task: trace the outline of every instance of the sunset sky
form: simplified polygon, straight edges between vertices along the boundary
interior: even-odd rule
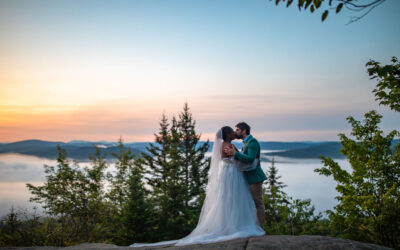
[[[348,132],[350,128],[345,119],[350,114],[361,120],[363,114],[375,108],[384,116],[382,127],[386,130],[399,129],[400,115],[377,105],[371,92],[377,82],[368,78],[365,64],[370,58],[387,64],[392,56],[400,57],[400,0],[388,0],[358,22],[348,25],[349,16],[359,14],[345,10],[337,16],[332,12],[323,24],[320,20],[320,13],[299,12],[296,6],[288,8],[268,0],[200,0],[64,1],[0,0],[0,143],[29,139],[38,139],[56,141],[83,140],[101,140],[116,141],[121,136],[127,141],[152,141],[163,111],[170,117],[180,112],[186,100],[197,122],[197,132],[204,134],[203,139],[209,138],[219,127],[245,121],[251,125],[253,133],[260,140],[296,141],[301,140],[338,140],[337,133]]]

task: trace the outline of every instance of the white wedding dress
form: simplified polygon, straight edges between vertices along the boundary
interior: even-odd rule
[[[199,219],[197,226],[190,234],[178,240],[165,241],[154,243],[136,243],[131,245],[131,247],[153,246],[171,244],[177,245],[200,244],[230,240],[238,238],[254,236],[261,236],[265,234],[264,230],[257,224],[256,209],[247,183],[240,169],[253,168],[238,162],[232,158],[221,158],[222,146],[222,133],[220,129],[216,135],[214,143],[208,182],[206,192],[206,196]]]

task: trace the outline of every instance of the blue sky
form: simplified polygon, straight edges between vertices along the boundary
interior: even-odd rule
[[[170,116],[179,112],[185,101],[189,103],[196,119],[198,131],[209,137],[221,126],[228,124],[233,126],[239,121],[247,121],[253,127],[254,135],[263,140],[336,140],[338,132],[345,132],[351,129],[344,118],[352,114],[359,119],[370,109],[376,109],[384,115],[382,127],[387,130],[397,128],[400,123],[399,114],[377,105],[371,92],[377,82],[369,80],[365,64],[370,58],[387,64],[392,56],[400,56],[400,1],[388,0],[358,22],[348,25],[349,16],[358,14],[344,10],[338,16],[331,12],[325,22],[320,21],[320,13],[299,12],[295,5],[287,8],[283,5],[275,6],[274,1],[167,1],[1,1],[0,5],[0,111],[0,141],[12,141],[24,139],[70,140],[75,139],[100,140],[116,140],[121,135],[129,141],[152,140],[152,134],[157,130],[158,120],[163,112]]]

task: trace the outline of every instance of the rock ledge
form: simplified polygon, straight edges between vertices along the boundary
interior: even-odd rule
[[[332,250],[377,250],[389,250],[389,248],[373,244],[364,243],[351,240],[324,236],[305,235],[301,236],[275,235],[269,236],[251,237],[216,243],[206,244],[200,244],[176,247],[177,246],[166,245],[162,246],[133,248],[125,246],[118,246],[110,244],[96,243],[85,243],[73,246],[67,247],[16,247],[0,248],[1,249],[14,249],[37,250],[50,250],[54,249],[71,250],[83,249],[87,250],[108,249],[142,250],[145,249],[169,249],[167,250],[178,249],[182,250],[185,249],[189,250],[204,249],[235,249],[239,250],[247,249],[251,250],[260,249],[283,250],[307,250],[311,249]]]

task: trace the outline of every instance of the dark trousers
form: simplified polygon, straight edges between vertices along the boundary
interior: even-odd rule
[[[265,211],[263,199],[262,190],[262,182],[258,182],[260,183],[254,183],[249,185],[250,189],[255,205],[257,212],[257,214],[258,222],[261,228],[264,228],[265,216]]]

